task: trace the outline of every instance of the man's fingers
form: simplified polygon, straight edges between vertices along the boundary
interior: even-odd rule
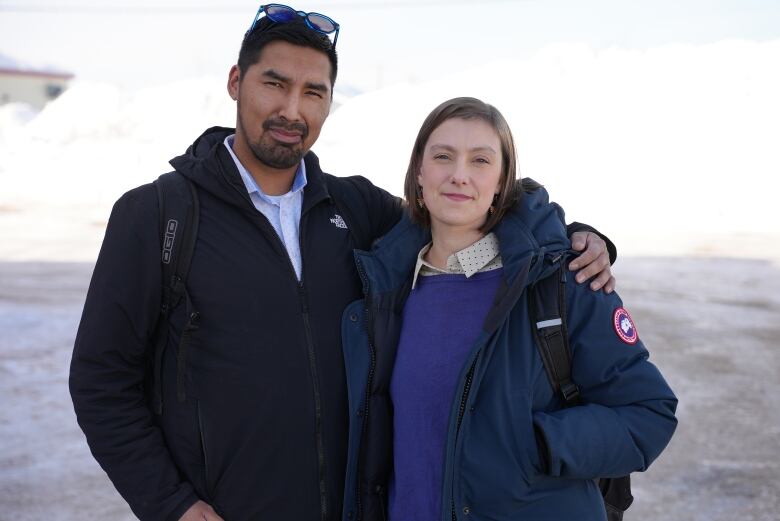
[[[569,271],[576,271],[590,264],[598,258],[598,254],[589,248],[575,259],[569,264]]]
[[[569,264],[569,270],[578,272],[575,277],[578,283],[582,283],[591,278],[590,288],[594,291],[602,289],[611,294],[615,286],[615,280],[611,273],[608,250],[603,239],[597,235],[590,232],[577,232],[571,236],[573,250],[580,250],[585,247],[585,251]]]
[[[605,256],[600,256],[586,265],[577,272],[576,277],[576,282],[581,283],[598,275],[606,271],[609,277],[611,274],[609,263],[605,258]]]
[[[596,291],[600,289],[605,288],[609,281],[613,278],[609,270],[603,270],[590,282],[590,286],[591,290]]]
[[[222,517],[218,515],[210,505],[206,505],[206,507],[204,510],[204,521],[224,521]]]
[[[576,250],[581,250],[585,247],[585,251],[569,264],[569,268],[572,272],[587,266],[603,255],[608,259],[608,252],[605,243],[602,238],[597,235],[590,232],[576,232],[572,237],[572,248]],[[581,247],[576,249],[574,240],[578,238],[581,240]]]
[[[587,241],[587,232],[576,232],[572,234],[571,239],[572,248],[576,251],[581,251],[585,248]]]
[[[605,293],[609,294],[613,292],[615,290],[616,284],[616,280],[614,276],[611,276],[604,288]]]
[[[200,499],[188,509],[179,521],[224,521],[222,517],[217,514],[212,507]]]

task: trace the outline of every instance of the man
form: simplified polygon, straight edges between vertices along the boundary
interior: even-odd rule
[[[323,173],[311,149],[329,112],[337,68],[335,48],[339,26],[325,16],[298,12],[276,4],[261,8],[243,42],[237,63],[229,73],[228,91],[237,104],[236,129],[209,128],[172,166],[196,186],[200,204],[200,220],[184,303],[172,311],[168,324],[168,345],[160,362],[162,414],[153,414],[144,389],[150,378],[150,348],[159,316],[162,287],[158,201],[153,185],[144,185],[125,194],[114,206],[91,283],[73,353],[70,387],[78,419],[94,455],[138,517],[145,520],[337,520],[341,517],[348,420],[340,328],[341,313],[347,304],[363,295],[352,257],[353,248],[366,249],[394,225],[402,212],[400,201],[361,177],[339,178]],[[579,260],[582,278],[594,276],[593,287],[613,286],[604,242],[592,233],[575,236],[576,248],[590,247]],[[179,344],[188,318],[186,350]]]

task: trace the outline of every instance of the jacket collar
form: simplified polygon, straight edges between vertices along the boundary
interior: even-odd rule
[[[416,261],[416,254],[430,239],[429,231],[413,223],[405,211],[398,223],[384,236],[375,242],[371,251],[355,250],[355,259],[363,284],[364,294],[382,294],[395,290],[406,281],[410,280]]]
[[[220,198],[241,206],[250,211],[254,209],[239,172],[230,154],[223,144],[228,135],[235,133],[235,129],[226,127],[210,127],[187,149],[186,153],[171,160],[172,166],[199,186]],[[320,167],[318,157],[311,151],[304,156],[307,176],[307,184],[304,190],[302,214],[329,196],[325,176]]]
[[[551,267],[543,260],[549,253],[567,250],[569,246],[562,209],[556,204],[549,202],[547,192],[542,188],[523,195],[513,209],[506,214],[494,231],[498,237],[505,277],[505,284],[496,301],[508,306],[513,304],[527,285],[549,272]],[[409,284],[416,261],[416,254],[430,239],[429,232],[412,223],[406,213],[399,223],[379,241],[374,246],[370,252],[356,251],[355,256],[364,286],[364,293],[377,295],[397,290]]]

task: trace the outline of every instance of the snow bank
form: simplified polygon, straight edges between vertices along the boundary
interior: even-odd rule
[[[491,63],[429,83],[399,85],[347,99],[332,113],[315,148],[326,170],[339,175],[362,174],[399,195],[411,145],[422,120],[439,102],[455,96],[472,95],[496,105],[510,122],[518,145],[521,173],[543,182],[572,219],[593,223],[616,240],[624,253],[739,255],[780,258],[780,225],[772,209],[780,187],[780,125],[780,68],[780,42],[726,41],[709,45],[672,45],[645,50],[610,49],[597,52],[583,45],[552,45],[528,60]],[[183,151],[205,127],[233,124],[235,107],[225,91],[224,78],[203,78],[129,93],[110,85],[77,83],[29,122],[9,107],[0,112],[0,219],[10,211],[18,221],[26,209],[36,209],[38,222],[74,218],[84,207],[90,227],[104,219],[112,202],[124,191],[151,180],[168,169],[167,160]],[[17,245],[15,252],[32,251]],[[0,247],[0,258],[9,253]],[[92,249],[82,256],[92,258]]]
[[[401,85],[359,97],[333,115],[317,149],[324,165],[336,172],[362,172],[395,193],[399,193],[413,139],[426,114],[440,102],[454,96],[476,96],[496,106],[507,117],[517,141],[521,173],[543,182],[572,218],[600,224],[606,230],[659,231],[673,236],[712,232],[768,234],[780,231],[780,221],[772,211],[780,186],[780,125],[780,68],[780,40],[766,43],[726,41],[706,46],[673,45],[642,51],[615,49],[596,52],[585,46],[567,45],[549,47],[528,61],[492,64],[419,86]]]
[[[151,180],[171,168],[166,164],[170,158],[183,152],[191,141],[206,127],[219,124],[231,125],[235,117],[232,100],[226,95],[224,81],[213,78],[202,78],[131,92],[123,91],[112,85],[77,82],[26,125],[10,134],[6,132],[0,144],[0,185],[2,189],[0,204],[11,201],[17,206],[31,203],[108,205],[128,189]]]
[[[9,139],[37,116],[38,110],[26,103],[13,102],[4,105],[0,105],[0,144]]]

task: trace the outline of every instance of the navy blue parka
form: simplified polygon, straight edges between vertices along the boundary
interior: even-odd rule
[[[623,306],[619,295],[592,291],[569,275],[566,285],[569,335],[573,357],[572,377],[580,388],[584,405],[566,409],[551,387],[532,334],[526,288],[551,272],[571,252],[561,208],[548,201],[544,188],[526,194],[496,227],[505,277],[462,372],[451,408],[441,497],[443,520],[604,521],[604,505],[594,478],[617,476],[646,469],[668,443],[676,427],[675,411],[677,400],[640,341],[630,345],[620,338],[612,323],[615,310]],[[403,305],[411,289],[411,276],[419,249],[429,239],[426,233],[405,218],[368,252],[356,251],[357,268],[363,280],[365,298],[350,305],[343,315],[342,332],[348,387],[350,426],[343,520],[385,520],[387,488],[392,472],[392,408],[389,387],[402,320]]]

